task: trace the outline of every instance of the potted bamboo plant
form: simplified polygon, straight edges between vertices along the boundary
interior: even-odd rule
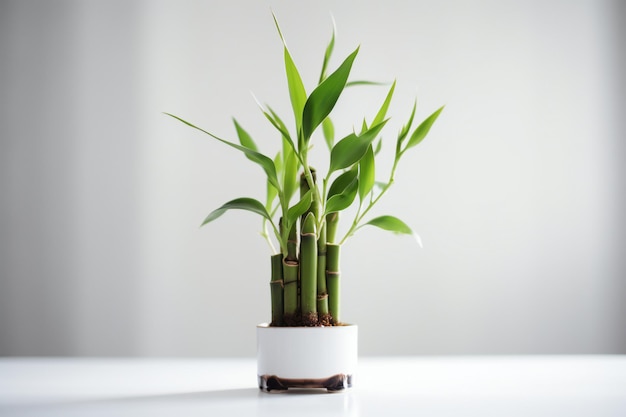
[[[382,145],[382,135],[389,119],[387,113],[396,85],[392,83],[376,114],[365,118],[357,130],[352,127],[336,128],[329,115],[346,87],[371,85],[376,83],[350,80],[350,72],[358,52],[358,47],[331,73],[328,68],[335,41],[335,30],[325,50],[319,81],[308,93],[289,51],[275,16],[274,21],[283,45],[285,70],[294,121],[288,124],[269,106],[259,105],[262,113],[276,130],[278,152],[273,158],[260,152],[252,136],[234,119],[234,126],[238,142],[227,140],[169,113],[166,114],[226,145],[239,151],[264,171],[267,180],[264,186],[265,201],[247,197],[233,199],[211,212],[203,221],[202,226],[212,222],[229,210],[244,210],[258,214],[262,218],[261,230],[272,251],[270,268],[271,322],[257,326],[259,388],[265,391],[285,390],[291,387],[315,387],[336,391],[351,386],[357,355],[357,326],[344,323],[341,314],[340,247],[362,227],[372,226],[398,234],[414,235],[407,223],[391,215],[370,216],[370,211],[394,184],[397,166],[408,151],[421,143],[444,108],[439,108],[419,124],[414,123],[416,108],[414,104],[406,122],[396,136],[393,164],[390,172],[382,182],[376,181],[376,160]],[[328,151],[327,171],[323,173],[315,170],[309,155],[313,140],[324,138]],[[345,230],[341,235],[338,226],[341,213],[352,206]],[[335,140],[335,131],[343,135],[339,140]]]

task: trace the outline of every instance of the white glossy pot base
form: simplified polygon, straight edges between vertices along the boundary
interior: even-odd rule
[[[267,392],[274,391],[283,391],[289,388],[324,388],[330,391],[339,391],[352,386],[353,375],[356,370],[358,350],[358,327],[354,325],[323,327],[270,327],[266,324],[257,326],[257,372],[260,389]]]

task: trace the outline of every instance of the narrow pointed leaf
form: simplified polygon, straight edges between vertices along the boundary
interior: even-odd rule
[[[310,189],[302,197],[298,203],[288,209],[287,218],[288,216],[288,221],[290,226],[294,224],[298,218],[308,211],[311,205],[312,199],[312,194]]]
[[[245,154],[248,158],[262,167],[266,174],[268,181],[278,189],[280,189],[280,186],[275,166],[272,159],[256,151],[223,139],[176,116],[166,112],[165,114],[195,129],[200,131],[225,144],[239,150]]]
[[[341,211],[347,208],[354,202],[358,189],[358,178],[354,178],[354,180],[346,187],[342,193],[334,195],[328,199],[325,210],[324,216],[331,213]]]
[[[345,86],[355,58],[359,49],[358,47],[353,53],[348,56],[336,71],[331,74],[319,85],[315,88],[306,101],[303,112],[302,121],[302,129],[305,143],[307,143],[313,132],[331,112],[343,90]]]
[[[288,203],[298,188],[298,176],[297,174],[299,166],[298,161],[292,149],[287,149],[285,156],[283,177],[284,191],[285,198]]]
[[[381,123],[372,127],[360,136],[356,136],[355,134],[351,134],[339,141],[332,149],[331,154],[329,172],[333,172],[337,170],[349,167],[360,160],[364,155],[368,147],[380,132],[386,123],[386,120]]]
[[[243,197],[231,200],[209,214],[202,223],[201,226],[203,226],[218,218],[227,211],[233,209],[246,210],[260,215],[266,219],[271,221],[271,218],[264,205],[256,199]]]
[[[296,127],[298,131],[302,122],[302,113],[306,99],[306,92],[301,77],[289,52],[283,35],[277,20],[276,16],[272,13],[276,27],[284,47],[284,57],[285,67],[288,84],[288,88],[296,122]]]
[[[371,124],[376,125],[384,120],[389,107],[390,103],[392,99],[396,84],[396,81],[394,81],[382,105],[374,119]]]
[[[375,167],[374,152],[371,143],[364,156],[359,162],[359,196],[362,202],[365,198],[369,193],[370,193],[374,185],[375,181]]]
[[[327,75],[326,73],[328,64],[330,60],[334,47],[335,41],[335,34],[336,30],[333,18],[333,29],[330,41],[326,48],[323,63],[319,80],[318,84],[320,84],[326,79]]]
[[[361,135],[367,131],[368,129],[367,122],[365,118],[364,118],[362,122],[362,126],[359,135]]]
[[[284,47],[284,54],[285,66],[290,97],[296,123],[296,129],[299,130],[302,123],[302,117],[303,111],[307,97],[305,89],[301,78],[296,66],[291,57],[286,46]]]
[[[335,195],[343,193],[350,184],[357,178],[358,172],[356,167],[343,173],[335,179],[331,185],[329,190],[327,199],[328,199]]]
[[[408,121],[403,127],[399,133],[398,136],[396,149],[397,153],[399,153],[403,142],[407,136],[411,128],[414,118],[416,110],[417,100],[415,100],[414,103],[411,114]]]
[[[258,148],[256,144],[252,138],[247,131],[245,131],[237,121],[234,117],[233,120],[239,140],[241,145],[245,147],[258,152]]]
[[[254,151],[258,151],[256,144],[251,137],[240,125],[233,117],[233,121],[236,129],[240,144],[245,147]],[[256,161],[247,154],[246,153],[246,157],[254,162]]]
[[[326,144],[327,144],[329,150],[332,150],[334,143],[335,134],[334,130],[334,126],[330,118],[328,116],[322,123],[323,132]]]
[[[382,148],[382,141],[383,140],[379,139],[375,147],[374,154],[375,156],[379,154]]]
[[[268,106],[269,113],[261,108],[261,109],[265,116],[271,123],[281,134],[284,140],[286,140],[288,145],[292,148],[294,152],[297,152],[297,149],[293,141],[285,124],[275,112]]]
[[[346,87],[361,86],[377,86],[388,85],[388,83],[378,82],[363,80],[357,80],[353,81],[350,81],[346,83]]]
[[[404,222],[398,218],[393,216],[385,215],[373,219],[364,224],[363,226],[367,225],[371,225],[382,229],[388,231],[398,234],[410,235],[415,238],[420,247],[422,247],[422,242],[420,237]]]
[[[411,136],[403,152],[419,144],[426,136],[430,130],[432,126],[442,111],[443,111],[444,107],[442,106],[421,123],[416,129]]]
[[[278,195],[278,190],[273,186],[268,179],[266,188],[267,192],[266,193],[266,203],[265,207],[267,211],[271,213],[274,201]],[[274,159],[274,163],[277,171],[277,175],[280,176],[282,169],[282,163],[279,152]]]

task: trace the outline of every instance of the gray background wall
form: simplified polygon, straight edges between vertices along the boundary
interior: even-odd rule
[[[257,233],[259,221],[250,214],[233,213],[202,230],[197,226],[209,211],[231,198],[245,195],[263,198],[261,172],[236,153],[161,115],[162,110],[179,114],[223,136],[234,137],[230,116],[237,116],[268,154],[278,141],[258,111],[249,91],[287,117],[289,112],[280,45],[269,11],[274,9],[309,91],[317,76],[334,15],[339,29],[334,66],[358,44],[362,44],[353,77],[399,82],[390,132],[402,125],[416,94],[422,118],[444,103],[448,106],[428,139],[400,167],[396,184],[377,213],[394,213],[411,223],[425,241],[423,250],[405,239],[366,229],[344,247],[344,317],[361,325],[361,354],[626,353],[626,310],[624,126],[624,5],[617,1],[316,1],[1,1],[0,7],[0,355],[254,355],[254,325],[269,319],[268,249]],[[374,88],[366,94],[350,91],[341,101],[334,117],[346,133],[362,114],[372,114],[386,91]]]

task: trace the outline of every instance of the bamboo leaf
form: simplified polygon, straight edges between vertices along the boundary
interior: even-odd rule
[[[331,74],[319,85],[315,88],[306,101],[303,112],[302,119],[302,128],[305,144],[306,144],[314,131],[330,113],[335,105],[345,86],[354,60],[358,52],[358,47],[353,53],[348,56],[336,71]]]
[[[339,194],[334,195],[328,199],[325,210],[324,215],[325,216],[331,213],[341,211],[347,208],[354,202],[358,189],[358,178],[355,177],[351,183]]]
[[[293,60],[289,52],[284,38],[275,15],[273,15],[274,21],[278,32],[284,47],[284,60],[290,98],[296,122],[296,129],[299,130],[302,123],[302,115],[307,96],[301,77]]]
[[[256,151],[240,145],[225,140],[174,115],[166,112],[165,114],[191,127],[204,133],[225,144],[243,152],[248,158],[262,167],[266,174],[268,181],[279,190],[280,188],[276,168],[272,159]]]
[[[284,193],[286,201],[289,202],[294,194],[298,188],[298,176],[297,174],[299,165],[296,157],[292,149],[288,148],[285,153],[284,169],[283,176]]]
[[[302,197],[298,203],[288,209],[287,215],[289,226],[293,225],[300,216],[307,212],[311,205],[312,199],[312,194],[310,189]]]
[[[361,129],[361,131],[359,135],[361,135],[367,131],[368,129],[367,122],[365,118],[363,118]]]
[[[281,134],[283,138],[295,153],[298,151],[293,141],[285,124],[282,120],[276,113],[273,109],[267,106],[269,113],[262,109],[263,112],[266,117],[272,124]]]
[[[421,248],[422,246],[421,238],[415,233],[412,230],[409,226],[397,217],[386,215],[384,215],[373,219],[362,225],[371,225],[396,234],[402,234],[409,235],[413,236]]]
[[[241,145],[245,147],[258,152],[258,148],[256,144],[247,131],[244,130],[234,117],[233,120],[239,139]]]
[[[323,132],[325,140],[329,150],[332,150],[332,148],[334,144],[334,126],[330,118],[326,117],[322,123]]]
[[[375,181],[375,164],[374,153],[371,143],[363,158],[359,162],[359,196],[362,202],[365,198],[369,193],[370,193],[374,185]]]
[[[217,219],[227,211],[233,209],[246,210],[260,215],[271,222],[271,217],[263,204],[256,199],[243,197],[231,200],[209,214],[202,223],[201,227]]]
[[[368,147],[373,141],[383,128],[387,121],[383,121],[377,125],[372,127],[360,136],[356,136],[354,133],[349,135],[338,142],[333,148],[331,152],[329,172],[333,172],[337,170],[349,167],[360,160],[364,155]]]
[[[326,72],[328,63],[330,60],[334,47],[335,41],[335,37],[336,29],[334,19],[333,20],[333,29],[330,41],[326,48],[323,63],[319,80],[318,84],[321,84],[325,80],[327,76]]]
[[[375,147],[374,154],[376,157],[379,154],[382,148],[382,141],[383,140],[379,139]]]
[[[358,80],[354,81],[350,81],[346,83],[346,87],[361,86],[375,86],[388,85],[388,83],[378,82],[363,80]]]
[[[346,189],[357,177],[358,172],[356,168],[354,168],[343,173],[334,180],[330,187],[328,193],[327,200],[333,196],[339,194],[343,193]]]
[[[284,53],[285,65],[288,83],[288,87],[292,106],[295,118],[297,132],[302,124],[302,116],[307,98],[306,92],[301,78],[296,66],[291,57],[286,46],[284,48]]]
[[[416,129],[413,133],[408,141],[406,146],[402,152],[404,152],[408,149],[413,147],[417,145],[425,138],[429,131],[441,112],[443,111],[444,107],[442,106],[422,122]]]
[[[384,120],[390,104],[396,85],[395,79],[382,105],[374,119],[371,124],[376,125]]]
[[[265,207],[268,212],[271,213],[272,207],[274,201],[278,195],[278,190],[273,186],[269,180],[267,180],[267,184],[266,203]],[[277,174],[280,177],[283,170],[281,156],[279,151],[274,159],[274,163],[276,168]]]
[[[414,103],[411,114],[408,121],[403,127],[400,132],[398,136],[397,147],[397,152],[399,152],[402,144],[408,134],[413,122],[416,110],[417,100],[415,100]]]

